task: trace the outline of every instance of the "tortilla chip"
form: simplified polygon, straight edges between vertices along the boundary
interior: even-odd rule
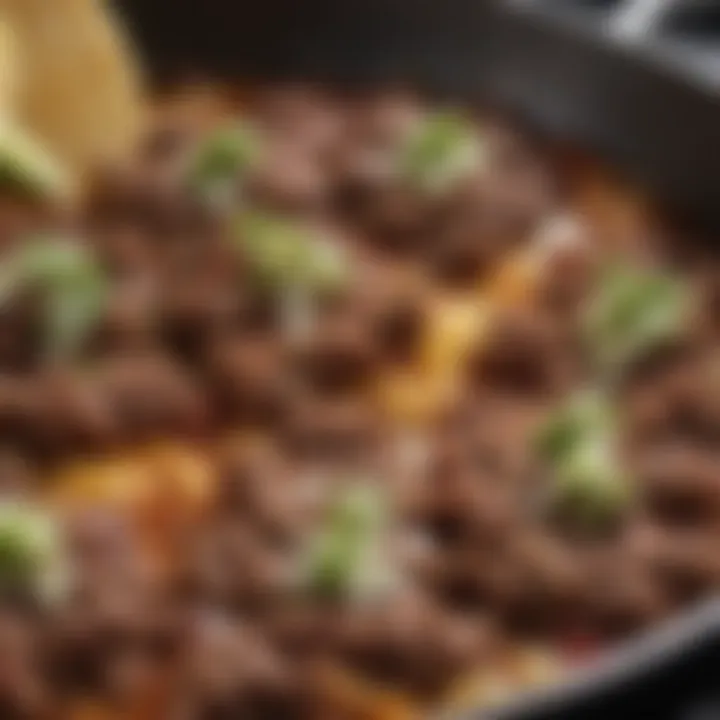
[[[50,151],[77,173],[81,173],[95,164],[123,156],[135,142],[142,124],[141,85],[132,53],[115,19],[101,0],[55,0],[50,3],[39,0],[0,0],[0,13],[6,21],[5,39],[0,35],[0,55],[15,56],[16,70],[0,71],[0,102],[4,98],[12,101],[12,106],[2,109],[20,124],[42,139]],[[13,37],[16,53],[10,49],[13,41]]]

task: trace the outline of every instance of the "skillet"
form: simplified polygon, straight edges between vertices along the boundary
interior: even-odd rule
[[[156,79],[160,82],[192,72],[229,79],[312,79],[352,86],[401,81],[468,102],[506,108],[538,130],[592,149],[691,222],[708,231],[720,228],[720,101],[720,3],[701,1],[627,3],[620,0],[535,0],[496,2],[477,0],[302,0],[267,0],[242,6],[229,0],[153,0],[119,0],[120,7]],[[710,720],[720,717],[720,695],[716,680],[720,659],[720,601],[714,599],[615,653],[606,663],[583,676],[512,704],[487,716],[499,720],[549,720],[609,718],[650,718],[657,720]]]

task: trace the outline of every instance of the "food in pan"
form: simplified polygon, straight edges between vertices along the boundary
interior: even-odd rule
[[[81,200],[64,195],[55,161],[32,142],[3,146],[0,233],[0,717],[81,720],[210,719],[406,720],[432,709],[502,700],[522,687],[546,681],[682,607],[718,585],[718,434],[717,275],[699,245],[671,243],[649,223],[628,229],[627,215],[609,213],[585,174],[547,149],[487,118],[390,91],[350,95],[297,87],[253,90],[223,113],[192,113],[187,100],[164,104],[136,155],[97,172]]]

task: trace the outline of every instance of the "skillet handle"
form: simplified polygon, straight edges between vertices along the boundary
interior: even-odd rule
[[[610,31],[616,37],[623,40],[631,40],[639,39],[649,34],[675,9],[681,6],[684,0],[631,0],[621,4],[610,19]]]

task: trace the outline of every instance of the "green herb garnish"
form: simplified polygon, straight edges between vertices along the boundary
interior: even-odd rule
[[[39,238],[25,243],[0,265],[0,303],[25,290],[37,291],[41,294],[46,322],[46,351],[50,357],[63,359],[75,354],[100,318],[106,302],[108,289],[106,277],[95,257],[87,247],[63,238]]]
[[[616,446],[617,422],[608,399],[601,392],[587,391],[572,397],[552,415],[542,427],[537,437],[537,453],[552,478],[550,493],[551,512],[576,521],[588,528],[603,527],[623,514],[632,498],[631,485],[622,468]]]
[[[320,293],[338,288],[345,282],[349,271],[347,260],[340,248],[307,228],[278,216],[259,212],[247,212],[240,217],[238,225],[238,244],[259,280],[276,289],[289,288],[301,289],[314,293]]]
[[[21,503],[4,501],[0,505],[0,591],[19,592],[28,592],[42,599],[49,599],[61,592],[64,581],[63,563],[60,551],[61,546],[58,528],[49,516],[41,511]]]
[[[399,159],[399,172],[407,182],[421,191],[433,194],[442,193],[451,188],[455,183],[471,174],[484,163],[485,149],[475,127],[463,116],[449,112],[439,112],[428,116],[410,136],[402,148]]]
[[[245,124],[237,122],[229,126],[222,127],[206,137],[200,144],[191,161],[189,172],[189,184],[207,201],[224,205],[230,203],[237,184],[245,172],[251,168],[258,158],[260,151],[260,142],[254,130]]]
[[[394,580],[384,557],[382,545],[387,529],[387,506],[385,498],[377,488],[364,484],[357,484],[347,488],[330,509],[326,523],[311,545],[304,577],[306,585],[314,594],[327,599],[353,599],[386,591]]]
[[[625,513],[632,499],[632,485],[618,461],[616,451],[610,438],[606,437],[586,438],[575,446],[554,467],[555,476],[551,498],[553,509],[561,515],[566,515],[588,528],[602,528],[616,520]]]
[[[680,280],[656,270],[645,270],[614,262],[601,272],[598,288],[588,304],[583,319],[584,329],[588,343],[601,372],[618,373],[647,352],[678,335],[687,319],[691,296],[690,289]]]
[[[606,436],[612,427],[613,417],[612,410],[608,405],[607,400],[602,393],[592,390],[587,390],[576,394],[556,410],[541,427],[536,439],[536,448],[540,458],[549,463],[556,463],[572,452],[577,446],[598,435]]]

